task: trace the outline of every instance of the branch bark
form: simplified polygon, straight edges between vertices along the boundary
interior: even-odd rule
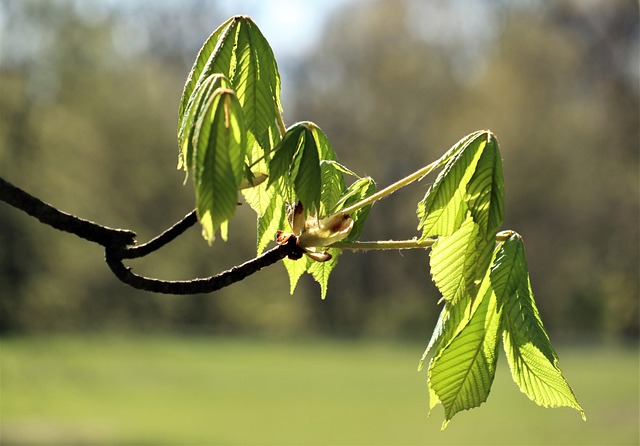
[[[130,230],[110,228],[61,211],[31,195],[0,177],[0,200],[34,217],[42,223],[59,230],[71,233],[86,240],[99,244],[105,248],[105,261],[116,277],[124,283],[135,288],[156,293],[183,295],[213,292],[242,280],[263,268],[278,262],[286,257],[296,258],[302,256],[302,250],[298,247],[294,238],[282,245],[277,246],[257,257],[221,273],[208,277],[182,281],[169,281],[137,275],[124,265],[123,260],[143,257],[159,249],[174,240],[197,222],[195,210],[149,242],[135,246],[136,233]]]
[[[128,230],[110,228],[75,216],[61,211],[31,195],[0,177],[0,201],[3,201],[37,219],[42,223],[62,231],[71,233],[81,238],[105,246],[112,245],[119,245],[126,246],[135,243],[136,233]]]

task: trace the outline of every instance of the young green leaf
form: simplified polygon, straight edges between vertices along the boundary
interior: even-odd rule
[[[307,270],[321,287],[321,299],[325,300],[327,293],[329,276],[337,264],[339,255],[342,251],[338,249],[329,249],[328,253],[332,256],[330,260],[323,262],[310,261],[307,265]]]
[[[189,99],[184,114],[181,115],[178,130],[178,140],[180,149],[179,158],[178,169],[183,168],[187,173],[191,170],[193,162],[194,143],[193,138],[197,120],[200,118],[204,105],[207,104],[213,92],[220,88],[229,88],[230,84],[224,75],[217,73],[206,78],[198,89]]]
[[[197,214],[203,228],[203,237],[211,244],[215,238],[215,231],[234,214],[237,204],[238,187],[243,177],[244,166],[243,162],[246,149],[246,134],[244,126],[242,110],[233,90],[219,88],[215,91],[204,106],[202,113],[194,131],[194,176],[196,195],[196,206]]]
[[[467,196],[467,185],[474,175],[477,164],[486,146],[489,133],[485,131],[478,131],[458,142],[453,148],[455,155],[451,157],[432,185],[427,192],[424,198],[418,205],[417,213],[419,220],[418,229],[423,231],[421,240],[434,236],[443,236],[452,235],[462,224],[466,219],[469,206],[466,200]]]
[[[324,217],[330,215],[336,204],[346,189],[344,178],[341,170],[337,169],[337,163],[333,161],[324,160],[320,162],[321,178],[321,198],[320,202],[319,215]]]
[[[301,259],[293,260],[286,258],[282,261],[285,267],[289,276],[290,282],[290,294],[293,295],[300,277],[306,272],[311,263],[316,263],[307,256],[303,256]]]
[[[280,78],[274,55],[268,43],[254,22],[247,16],[234,16],[218,28],[206,41],[197,57],[187,80],[180,104],[179,116],[181,121],[187,109],[191,96],[196,94],[207,78],[216,73],[220,73],[227,77],[236,93],[245,116],[246,130],[252,134],[246,139],[256,141],[262,149],[264,156],[268,156],[273,145],[280,138],[276,121],[281,119]]]
[[[269,203],[262,215],[258,215],[257,220],[257,252],[259,256],[266,248],[268,244],[274,240],[275,235],[278,230],[282,230],[285,226],[286,218],[286,205],[282,196],[278,193],[274,187],[266,189],[265,193],[269,200]],[[262,190],[264,186],[262,185],[255,189]]]
[[[500,322],[496,299],[491,288],[489,279],[487,274],[478,296],[478,303],[475,310],[467,323],[432,360],[429,369],[429,381],[430,393],[437,397],[437,401],[443,404],[445,411],[445,421],[442,427],[444,429],[453,416],[458,412],[476,407],[486,401],[495,375],[495,369],[497,361],[497,348],[499,340]]]
[[[458,230],[451,235],[439,237],[431,250],[431,275],[443,298],[447,303],[454,305],[465,296],[475,297],[475,291],[479,282],[486,272],[486,267],[481,278],[477,279],[477,272],[474,267],[480,253],[477,248],[479,242],[483,239],[478,233],[479,227],[469,215]]]
[[[487,133],[487,140],[486,145],[478,161],[473,174],[467,185],[465,200],[474,220],[480,227],[480,234],[484,235],[484,239],[493,240],[504,220],[504,184],[501,158],[497,141],[492,133]]]
[[[280,97],[280,78],[276,61],[270,46],[255,23],[249,17],[239,17],[238,22],[238,27],[235,45],[235,65],[231,80],[243,109],[247,126],[264,152],[267,157],[278,134],[276,123],[282,108]]]
[[[179,108],[179,113],[180,121],[187,108],[187,105],[198,82],[202,83],[205,79],[209,77],[213,72],[203,75],[203,71],[209,60],[211,55],[219,44],[220,37],[228,28],[231,23],[235,21],[235,17],[231,17],[214,31],[207,39],[201,48],[191,69],[184,87]]]
[[[296,124],[289,128],[280,143],[276,146],[275,151],[269,165],[270,176],[269,185],[273,184],[281,178],[284,178],[285,184],[294,191],[295,197],[289,197],[292,202],[301,201],[306,215],[317,215],[320,207],[320,201],[322,193],[322,183],[319,153],[314,134],[308,124],[303,122]]]
[[[364,177],[357,180],[351,184],[340,199],[336,204],[332,212],[335,213],[356,203],[367,197],[373,195],[376,191],[376,183],[371,177]],[[354,225],[348,236],[344,241],[347,242],[353,241],[358,239],[361,233],[369,213],[371,209],[372,205],[368,205],[350,214],[354,221]]]
[[[519,235],[514,234],[503,245],[494,262],[491,273],[491,282],[498,300],[498,305],[501,310],[504,330],[503,339],[505,350],[513,378],[519,387],[531,400],[544,407],[554,407],[565,406],[577,409],[585,420],[584,411],[578,402],[573,391],[565,379],[558,365],[558,359],[543,325],[534,301],[530,284],[522,240]]]
[[[315,123],[311,122],[305,122],[305,126],[310,130],[313,136],[317,146],[318,150],[319,158],[322,160],[328,160],[337,162],[337,157],[326,135]]]

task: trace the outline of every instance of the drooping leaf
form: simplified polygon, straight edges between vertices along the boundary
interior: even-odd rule
[[[433,246],[430,256],[431,272],[433,280],[441,293],[444,300],[450,304],[456,304],[463,296],[469,296],[474,299],[481,281],[490,265],[491,258],[495,245],[494,239],[487,240],[484,235],[480,233],[480,227],[469,214],[467,218],[458,230],[451,235],[439,237]]]
[[[319,212],[322,189],[322,176],[320,166],[320,160],[316,144],[315,139],[309,130],[305,130],[300,149],[294,156],[294,166],[298,167],[291,173],[295,175],[294,184],[294,188],[297,198],[303,205],[307,215],[315,215]]]
[[[465,221],[469,207],[465,199],[467,195],[467,185],[475,173],[476,166],[487,144],[488,132],[480,131],[461,139],[454,147],[454,153],[427,192],[424,198],[418,205],[417,213],[419,220],[418,230],[422,229],[422,240],[434,236],[445,236],[453,234]]]
[[[290,294],[294,295],[293,294],[300,278],[307,271],[309,267],[313,261],[309,258],[307,256],[303,256],[301,259],[293,260],[286,258],[282,261],[285,267],[289,276],[290,282]]]
[[[276,121],[281,111],[280,90],[280,78],[275,58],[269,44],[253,21],[247,16],[234,16],[217,29],[206,41],[196,59],[185,85],[180,105],[179,115],[181,120],[185,112],[189,101],[209,76],[216,73],[222,73],[228,78],[237,95],[245,116],[246,129],[252,134],[247,139],[256,141],[261,147],[265,156],[268,156],[272,146],[279,138]]]
[[[471,262],[475,259],[476,255],[475,247],[479,228],[472,218],[468,217],[458,230],[451,235],[439,237],[433,246],[430,256],[431,272],[433,280],[445,301],[451,304],[455,304],[463,297],[469,294],[468,292],[475,279],[473,272],[469,267]]]
[[[237,191],[244,174],[244,159],[246,148],[246,138],[242,110],[233,90],[219,88],[213,93],[205,105],[194,131],[194,178],[196,194],[196,206],[197,214],[203,228],[203,236],[209,243],[213,242],[217,229],[234,214],[237,204]]]
[[[201,48],[191,69],[184,87],[179,109],[180,120],[187,109],[187,105],[198,82],[202,82],[214,72],[203,75],[203,71],[209,60],[211,55],[219,44],[220,36],[226,31],[229,26],[236,18],[231,17],[214,31],[207,39]]]
[[[497,301],[490,285],[489,274],[487,274],[479,292],[475,309],[467,324],[448,342],[445,348],[440,349],[429,366],[429,387],[445,410],[445,421],[442,427],[444,429],[453,416],[458,412],[476,407],[485,402],[489,394],[495,374],[500,327],[500,316],[498,312]]]
[[[285,227],[286,217],[286,205],[281,195],[277,193],[273,187],[267,189],[265,192],[270,199],[269,203],[263,214],[257,217],[257,252],[259,256],[266,248],[268,244],[274,240],[276,232]]]
[[[473,174],[467,185],[465,200],[474,220],[480,227],[480,234],[485,235],[485,239],[493,239],[503,222],[504,214],[504,184],[502,168],[502,162],[497,141],[493,134],[488,133],[486,145],[478,161]]]
[[[324,160],[320,162],[321,178],[321,196],[319,212],[320,217],[324,217],[329,215],[340,198],[346,190],[345,182],[342,172],[336,167],[337,163],[330,161]]]
[[[552,346],[541,319],[533,298],[524,251],[524,246],[519,235],[513,234],[502,246],[492,268],[491,279],[502,315],[502,323],[504,328],[503,339],[505,350],[513,378],[519,387],[531,400],[544,407],[554,407],[565,406],[577,409],[585,420],[584,411],[578,402],[573,391],[562,374],[558,364],[558,358]]]
[[[196,127],[196,123],[201,115],[204,105],[207,104],[213,92],[220,88],[229,88],[230,84],[224,75],[218,73],[210,76],[205,79],[200,87],[189,99],[184,114],[181,115],[178,128],[178,140],[180,149],[178,169],[183,168],[187,173],[191,170],[193,162],[194,142],[194,131]]]
[[[288,197],[292,201],[301,201],[306,215],[317,215],[320,205],[322,190],[322,175],[320,165],[320,159],[315,138],[308,123],[302,122],[296,124],[289,128],[283,138],[274,150],[273,156],[269,164],[269,185],[273,184],[283,178],[287,186],[294,191],[295,197]]]
[[[238,20],[238,29],[235,45],[235,59],[236,65],[231,80],[243,109],[247,126],[268,157],[277,134],[276,119],[282,108],[280,100],[280,78],[276,61],[270,46],[255,23],[249,17],[243,17]]]
[[[319,284],[321,289],[321,299],[325,300],[327,293],[329,276],[337,264],[339,255],[342,250],[334,249],[329,249],[328,252],[332,256],[330,260],[323,262],[312,261],[308,263],[307,270]]]
[[[311,122],[305,122],[305,124],[312,134],[315,140],[318,150],[319,158],[322,160],[326,160],[333,161],[337,162],[337,157],[326,135],[315,123]]]

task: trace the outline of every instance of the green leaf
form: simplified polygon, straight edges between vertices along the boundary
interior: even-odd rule
[[[376,184],[372,178],[369,177],[360,178],[352,183],[334,207],[333,213],[337,213],[341,209],[348,207],[375,193],[376,191]],[[368,205],[352,213],[351,217],[354,221],[354,225],[345,242],[353,241],[358,239],[361,233],[369,213],[371,209],[372,205]]]
[[[294,165],[298,168],[291,173],[295,172],[294,187],[295,192],[298,199],[302,203],[307,215],[315,215],[319,212],[322,188],[322,183],[319,157],[315,139],[309,130],[305,130],[300,150],[295,155]]]
[[[289,128],[279,143],[274,149],[274,153],[269,163],[269,185],[273,184],[283,177],[290,181],[290,175],[294,168],[293,164],[295,154],[299,151],[303,141],[305,130],[304,126],[296,124]]]
[[[321,219],[337,213],[343,207],[375,192],[375,185],[371,179],[359,179],[347,190],[343,177],[344,173],[356,175],[337,162],[337,158],[325,134],[312,122],[301,122],[290,127],[280,143],[275,149],[270,164],[270,183],[276,184],[280,179],[284,180],[295,193],[294,201],[301,201],[307,215]],[[290,276],[291,290],[293,291],[301,275],[307,271],[320,284],[322,299],[326,297],[328,282],[331,272],[336,266],[341,249],[329,249],[332,258],[324,262],[310,261],[287,261],[286,266]],[[354,220],[354,226],[347,239],[359,234],[370,206],[357,211],[351,216]]]
[[[328,252],[333,256],[330,260],[323,262],[310,261],[307,265],[307,270],[319,284],[321,289],[321,299],[325,300],[327,293],[329,276],[337,264],[341,250],[337,249],[329,249]]]
[[[233,90],[219,88],[215,91],[204,106],[203,111],[194,131],[194,176],[196,195],[196,206],[197,214],[203,228],[203,237],[211,244],[215,238],[215,231],[234,214],[237,204],[237,191],[244,174],[244,159],[246,148],[246,135],[241,108]]]
[[[322,217],[328,216],[346,189],[342,172],[336,167],[337,163],[324,160],[320,162],[321,178],[321,194],[319,214]]]
[[[306,256],[303,256],[302,258],[295,260],[284,258],[283,263],[289,276],[290,282],[290,294],[294,295],[293,294],[300,278],[308,269],[311,263],[316,263]]]
[[[476,407],[486,401],[495,375],[500,327],[500,318],[497,308],[497,301],[491,288],[488,273],[479,291],[477,307],[468,322],[433,359],[429,368],[429,381],[430,393],[435,395],[445,408],[445,421],[442,427],[444,429],[453,416],[458,412]]]
[[[270,196],[269,204],[262,215],[259,215],[257,219],[257,252],[259,256],[266,248],[268,244],[274,240],[277,231],[284,229],[286,218],[286,205],[281,195],[279,195],[273,187],[268,189],[266,193]]]
[[[285,179],[285,184],[294,191],[296,197],[288,197],[292,202],[301,201],[306,215],[316,215],[319,210],[322,191],[320,160],[315,137],[308,123],[303,122],[295,124],[289,128],[280,143],[276,146],[275,151],[269,165],[269,185],[273,184],[281,178]]]
[[[178,169],[183,168],[187,173],[191,170],[193,162],[194,143],[193,138],[197,120],[201,115],[204,105],[207,104],[213,92],[220,88],[229,88],[230,84],[224,75],[220,74],[215,74],[206,78],[199,89],[189,99],[186,109],[179,122],[178,133],[178,140],[180,149]]]
[[[231,23],[235,21],[235,17],[231,17],[213,32],[207,39],[201,48],[191,69],[184,87],[180,103],[179,112],[180,121],[187,108],[187,105],[198,82],[202,83],[207,78],[214,73],[204,74],[202,73],[209,60],[211,55],[219,44],[220,36],[225,33]]]
[[[463,296],[469,296],[474,299],[481,281],[490,265],[492,253],[495,246],[495,240],[486,240],[480,232],[480,227],[469,215],[459,229],[451,235],[439,237],[433,246],[430,257],[432,279],[441,293],[444,300],[450,304],[456,304]]]
[[[524,246],[519,235],[513,234],[503,245],[495,260],[491,273],[491,281],[501,309],[504,330],[503,337],[504,347],[513,378],[523,393],[536,403],[545,407],[555,407],[564,406],[574,408],[580,412],[583,419],[586,419],[584,411],[578,402],[573,391],[562,374],[558,364],[558,358],[552,346],[541,319],[533,298],[524,251]]]
[[[282,108],[280,97],[280,78],[276,61],[270,46],[255,23],[249,17],[239,17],[235,47],[235,67],[230,68],[234,71],[230,78],[243,109],[247,126],[268,157],[277,132],[276,119]]]
[[[179,115],[181,122],[192,95],[196,94],[207,78],[216,73],[220,73],[227,77],[236,93],[245,116],[246,130],[251,133],[247,140],[254,140],[261,146],[264,156],[268,157],[272,146],[280,139],[276,122],[281,113],[280,78],[274,55],[268,43],[257,26],[248,16],[234,16],[217,29],[206,41],[198,55],[186,82],[180,104]]]
[[[313,135],[316,145],[318,149],[319,158],[322,160],[328,160],[332,161],[337,162],[337,157],[328,139],[325,134],[315,123],[311,122],[305,122],[306,127],[310,130]]]
[[[449,160],[427,192],[424,198],[418,205],[417,214],[420,221],[418,226],[423,232],[421,240],[434,236],[443,236],[452,235],[462,224],[466,219],[469,206],[466,201],[467,195],[467,185],[474,175],[478,162],[486,147],[489,133],[485,131],[479,131],[462,139],[449,151],[455,154]]]
[[[504,214],[504,184],[501,158],[496,138],[488,132],[486,145],[478,161],[473,175],[467,184],[465,200],[474,220],[480,227],[480,233],[485,235],[485,239],[493,239],[503,222]]]
[[[435,357],[441,351],[446,348],[451,341],[466,325],[470,319],[473,304],[470,298],[466,298],[454,306],[449,305],[445,303],[429,342],[420,360],[418,368],[419,372],[423,367],[428,356]],[[431,408],[436,404],[432,400]]]
[[[433,246],[430,256],[431,272],[433,280],[445,300],[450,304],[454,304],[467,294],[475,277],[469,267],[475,256],[476,241],[478,237],[478,225],[469,217],[453,235],[439,237]]]

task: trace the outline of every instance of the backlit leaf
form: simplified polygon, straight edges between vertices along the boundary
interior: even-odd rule
[[[251,132],[252,138],[261,145],[264,155],[268,156],[272,146],[279,138],[276,120],[281,111],[280,90],[280,77],[274,55],[268,43],[254,22],[247,16],[234,16],[217,29],[204,44],[195,61],[184,88],[179,113],[181,120],[191,96],[195,94],[209,76],[216,73],[222,73],[227,77],[236,93],[245,116],[246,130]]]
[[[178,169],[183,168],[186,172],[190,171],[192,167],[194,146],[194,131],[196,127],[196,123],[200,116],[203,110],[203,106],[207,103],[214,91],[220,88],[229,88],[230,84],[223,74],[215,74],[206,78],[197,92],[190,97],[185,111],[180,120],[178,130],[178,140],[180,149]]]
[[[449,160],[427,192],[424,198],[418,205],[417,213],[419,220],[418,229],[423,231],[421,239],[425,239],[434,236],[444,236],[453,234],[465,221],[469,207],[466,201],[467,195],[466,186],[474,175],[477,164],[487,144],[488,132],[480,131],[468,136],[457,143],[452,150],[455,154]]]
[[[480,227],[480,233],[484,235],[486,239],[493,239],[503,222],[504,214],[504,184],[502,168],[502,162],[496,138],[488,132],[486,145],[478,161],[473,175],[467,184],[465,200],[474,220]]]
[[[429,367],[429,386],[445,408],[445,421],[442,426],[443,430],[450,420],[457,412],[474,408],[485,402],[489,394],[495,374],[500,327],[500,318],[497,307],[497,302],[490,286],[490,281],[487,274],[478,296],[478,304],[468,322],[455,336],[434,358]]]
[[[245,132],[242,112],[234,91],[227,89],[217,89],[212,95],[206,105],[194,131],[194,176],[196,195],[196,208],[198,217],[202,225],[204,238],[211,244],[215,238],[215,233],[219,227],[233,215],[237,206],[237,191],[244,174],[244,159],[246,148]]]
[[[301,259],[293,260],[286,258],[283,261],[285,267],[289,276],[290,282],[290,294],[293,294],[300,278],[308,269],[311,263],[316,263],[306,256],[303,256]]]
[[[322,193],[322,175],[320,165],[320,158],[315,137],[308,123],[302,122],[296,124],[289,128],[281,141],[276,147],[269,165],[270,176],[268,184],[272,184],[284,177],[285,182],[294,192],[296,197],[288,197],[292,201],[301,201],[306,215],[316,215],[320,207],[320,201]]]
[[[513,379],[519,387],[531,400],[544,407],[554,407],[565,406],[577,409],[584,419],[585,415],[571,388],[565,379],[558,365],[558,359],[543,325],[534,301],[529,279],[522,240],[519,235],[513,234],[503,245],[494,263],[491,274],[491,279],[501,310],[504,329],[503,340]]]
[[[227,30],[229,26],[235,19],[235,17],[231,17],[214,31],[207,39],[201,48],[191,69],[184,87],[179,109],[179,116],[182,118],[192,94],[198,82],[202,82],[213,73],[203,75],[203,71],[208,62],[211,55],[219,44],[220,36]]]
[[[340,209],[348,207],[375,193],[376,191],[376,184],[372,178],[368,177],[364,177],[357,180],[350,185],[339,200],[334,207],[333,212],[338,212]],[[372,205],[368,205],[354,212],[351,217],[354,221],[354,225],[345,242],[353,241],[358,239],[361,233],[369,213],[371,209]]]
[[[333,256],[330,260],[323,262],[312,261],[308,264],[307,269],[308,271],[319,284],[321,289],[321,298],[325,300],[328,288],[328,282],[330,274],[337,264],[339,255],[342,250],[334,249],[329,249],[328,252]]]

